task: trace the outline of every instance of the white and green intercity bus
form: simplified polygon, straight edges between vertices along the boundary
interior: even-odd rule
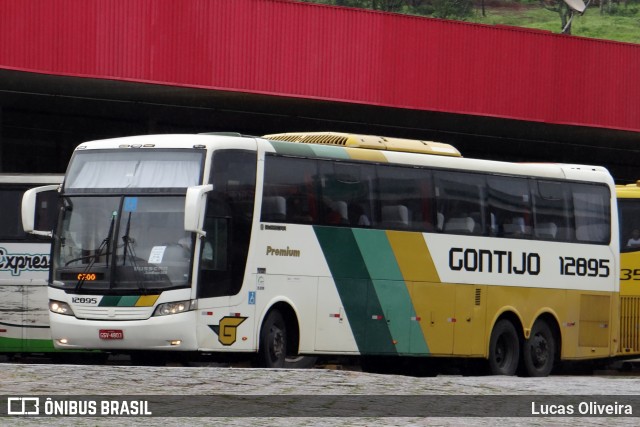
[[[520,164],[463,158],[454,147],[433,142],[333,133],[249,136],[227,134],[151,135],[86,142],[75,149],[59,194],[60,214],[54,238],[49,289],[50,326],[56,348],[99,349],[113,352],[143,350],[241,356],[251,355],[262,367],[285,367],[298,356],[358,356],[367,370],[405,364],[419,369],[439,360],[484,359],[493,374],[544,376],[561,360],[607,359],[618,354],[619,322],[619,256],[615,183],[602,167],[555,164]],[[24,194],[24,230],[34,231],[32,203],[40,189]]]
[[[49,174],[1,173],[0,179],[0,354],[11,357],[18,354],[49,353],[55,350],[50,336],[47,288],[51,247],[51,237],[24,233],[21,221],[21,203],[24,192],[35,186],[47,184],[52,185],[51,190],[40,193],[33,207],[34,219],[38,228],[51,231],[57,217],[56,205],[58,196],[57,188],[63,179],[63,175]]]

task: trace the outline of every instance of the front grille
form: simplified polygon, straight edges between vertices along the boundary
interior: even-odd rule
[[[77,318],[92,320],[139,320],[148,319],[152,315],[154,307],[105,307],[83,306],[73,306],[72,308]]]

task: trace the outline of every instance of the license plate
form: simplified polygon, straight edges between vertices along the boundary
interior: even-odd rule
[[[121,330],[99,330],[99,338],[103,340],[122,340],[123,338],[123,331]]]

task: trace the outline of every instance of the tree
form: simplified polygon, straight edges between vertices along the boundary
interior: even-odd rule
[[[439,18],[463,20],[472,14],[473,10],[473,0],[302,0],[308,2],[368,9],[390,12],[411,13],[423,16],[431,16]],[[482,0],[482,12],[484,17],[484,0]]]
[[[561,0],[540,0],[541,5],[546,9],[559,14],[561,21],[561,32],[564,34],[571,34],[571,26],[573,17],[576,12],[569,7],[565,1]]]
[[[371,9],[384,11],[391,12],[399,11],[405,2],[405,0],[371,0]]]
[[[472,14],[473,10],[473,4],[472,0],[433,0],[434,11],[433,16],[437,18],[450,19],[457,19],[462,20]]]

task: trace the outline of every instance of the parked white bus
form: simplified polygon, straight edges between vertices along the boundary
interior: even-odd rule
[[[49,352],[54,350],[50,335],[47,290],[47,280],[49,272],[51,241],[50,237],[28,234],[23,231],[21,220],[21,203],[24,192],[37,185],[50,184],[56,187],[62,182],[63,175],[41,174],[0,174],[0,353],[32,353]],[[34,218],[38,228],[51,231],[57,218],[57,188],[40,194],[36,201]]]
[[[409,361],[418,368],[437,358],[485,358],[493,374],[547,376],[558,360],[606,359],[617,354],[619,321],[619,248],[614,183],[607,170],[594,166],[519,164],[462,158],[452,146],[429,142],[343,134],[286,134],[256,137],[199,134],[143,136],[88,142],[75,149],[62,187],[60,216],[54,243],[49,299],[51,330],[56,347],[75,349],[188,351],[240,355],[254,354],[262,367],[282,367],[295,355],[358,355],[368,370]],[[39,188],[25,194],[24,230],[37,230],[30,217]]]

